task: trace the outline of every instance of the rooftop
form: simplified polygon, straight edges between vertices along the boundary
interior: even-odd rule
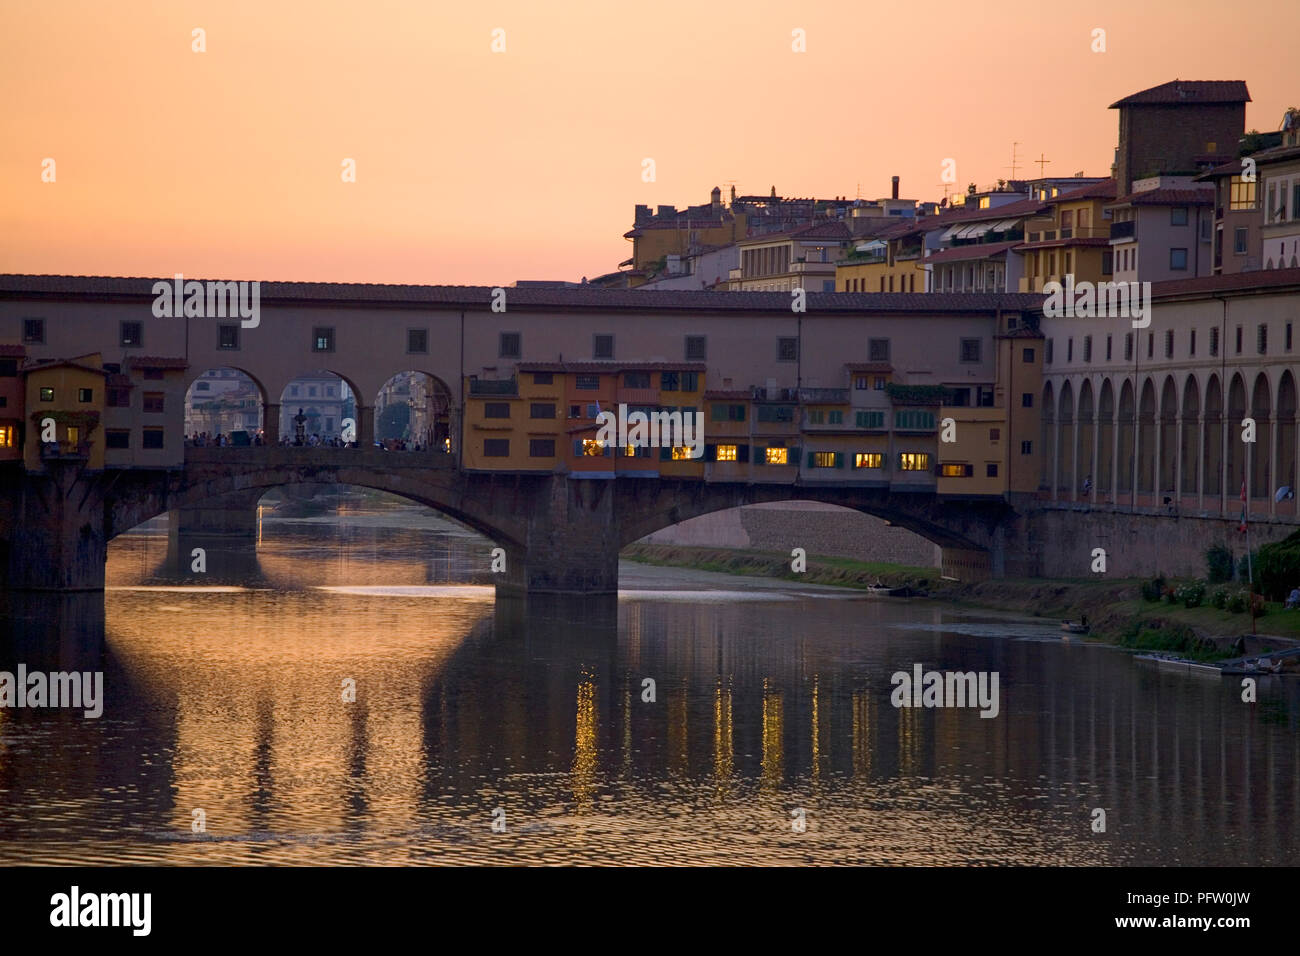
[[[1245,81],[1188,81],[1177,79],[1130,95],[1110,105],[1110,109],[1136,105],[1228,104],[1251,102]]]

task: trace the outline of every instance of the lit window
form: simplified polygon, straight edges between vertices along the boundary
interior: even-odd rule
[[[838,467],[839,453],[831,452],[816,452],[811,455],[811,462],[813,467],[818,468],[831,468]]]
[[[15,446],[15,430],[13,426],[0,426],[0,448],[11,448]]]
[[[969,464],[953,463],[946,463],[941,466],[941,476],[950,478],[971,477],[973,474],[973,466]]]
[[[788,449],[783,448],[770,447],[766,449],[765,458],[767,464],[782,465],[788,464]]]
[[[900,462],[899,466],[901,471],[929,471],[929,453],[906,453],[900,453]]]
[[[675,461],[689,460],[693,460],[693,449],[686,446],[674,446],[671,450],[671,459]]]
[[[738,461],[738,445],[719,445],[717,448],[716,461]]]
[[[880,469],[883,464],[883,457],[882,453],[856,453],[854,459],[854,468],[861,468]]]
[[[54,388],[50,387],[41,387],[39,391],[39,399],[43,402],[53,402],[55,395]]]
[[[584,439],[582,442],[583,455],[586,457],[600,457],[604,455],[604,443],[597,439]]]

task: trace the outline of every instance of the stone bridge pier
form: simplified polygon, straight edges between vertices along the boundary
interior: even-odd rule
[[[618,593],[618,555],[621,545],[616,507],[616,482],[568,479],[562,475],[528,480],[520,503],[526,510],[520,517],[520,544],[500,545],[506,550],[507,568],[496,590],[503,595],[576,594],[605,595]]]

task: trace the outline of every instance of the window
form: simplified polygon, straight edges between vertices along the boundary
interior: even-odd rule
[[[738,446],[733,444],[720,445],[716,446],[716,460],[721,462],[726,461],[734,462],[738,460]]]
[[[151,380],[160,381],[164,379],[164,370],[156,367],[145,367],[142,371],[142,377],[146,380]]]
[[[548,458],[555,457],[555,439],[530,439],[529,446],[529,453],[530,457],[539,458]]]
[[[685,357],[686,361],[706,361],[707,357],[707,340],[706,336],[698,335],[689,335],[685,336],[684,345]]]
[[[872,429],[884,429],[884,411],[860,411],[855,413],[855,423],[857,428]]]
[[[718,422],[726,421],[739,422],[745,422],[745,406],[741,404],[728,404],[714,403],[711,407],[711,416],[713,421]]]
[[[142,343],[142,323],[135,321],[122,321],[120,324],[120,345],[123,347],[140,347]]]
[[[78,388],[78,401],[81,403],[93,403],[93,389],[89,388]]]
[[[1171,215],[1170,224],[1173,226],[1186,226],[1188,223],[1188,218],[1189,212],[1188,207],[1171,207]]]
[[[993,407],[994,403],[994,391],[992,386],[979,386],[978,407]]]
[[[1236,227],[1234,230],[1234,255],[1245,255],[1248,250],[1248,227]]]
[[[1235,332],[1235,350],[1238,355],[1243,351],[1243,326],[1237,325]]]
[[[764,461],[770,465],[785,465],[789,464],[789,449],[782,447],[770,447],[765,450]]]
[[[108,386],[106,390],[106,403],[108,407],[120,407],[124,408],[130,406],[130,388],[123,386]],[[196,391],[207,391],[208,382],[196,383]]]
[[[1257,328],[1257,354],[1266,354],[1267,350],[1267,338],[1268,326],[1265,324],[1259,324]]]
[[[1165,331],[1164,342],[1164,354],[1166,358],[1172,358],[1174,349],[1174,331],[1171,329]]]
[[[788,362],[797,361],[799,357],[798,344],[798,337],[778,337],[777,342],[777,361]]]
[[[509,402],[488,402],[484,404],[484,417],[490,419],[507,419],[511,417],[511,407]]]
[[[500,358],[511,358],[518,359],[521,355],[521,332],[500,332],[499,337],[499,348],[498,353]]]
[[[484,457],[509,457],[509,439],[499,438],[489,438],[484,440]]]
[[[556,403],[530,403],[530,419],[554,419],[556,416]]]
[[[1086,363],[1090,363],[1092,358],[1092,339],[1091,335],[1085,335],[1083,342],[1083,361]]]
[[[1289,352],[1292,350],[1292,323],[1288,321],[1285,325],[1284,351]]]
[[[165,399],[163,392],[154,392],[143,392],[143,411],[146,413],[160,413],[164,412]]]
[[[880,391],[884,391],[887,383],[885,376],[875,376],[873,382],[873,390]]]
[[[130,446],[130,431],[122,429],[110,429],[105,431],[105,447],[109,449],[128,449]]]
[[[690,392],[698,391],[699,385],[698,386],[699,373],[691,371],[681,373],[681,391]]]
[[[1046,343],[1045,364],[1051,364],[1053,360],[1053,349],[1054,339],[1048,339]]]
[[[575,388],[579,390],[598,390],[600,383],[598,375],[585,374],[587,375],[577,375],[575,378]]]
[[[1196,353],[1196,330],[1192,328],[1189,332],[1189,357],[1195,357]]]
[[[1035,359],[1035,350],[1032,348],[1024,348],[1022,354],[1024,363],[1033,363]]]
[[[16,377],[18,368],[16,359],[0,359],[0,377]]]
[[[964,363],[976,363],[980,361],[981,353],[981,340],[974,338],[961,339],[960,346],[960,361]]]
[[[1106,348],[1105,357],[1107,362],[1111,361],[1113,352],[1113,337],[1108,334],[1106,338]]]
[[[856,453],[854,456],[854,468],[880,469],[883,465],[883,453],[873,452],[871,453]]]
[[[313,342],[312,351],[319,352],[334,352],[335,340],[334,329],[331,327],[317,327],[313,329]]]
[[[27,344],[43,344],[45,341],[45,320],[38,318],[23,320],[23,342]]]
[[[158,450],[164,448],[164,429],[155,427],[147,427],[142,430],[142,449]]]
[[[974,470],[973,465],[964,463],[945,463],[940,466],[940,473],[942,477],[954,478],[973,477]]]
[[[843,423],[843,415],[842,410],[830,410],[828,413],[828,423],[834,425]]]
[[[1032,441],[1021,441],[1021,455],[1028,455],[1032,454]]]
[[[569,413],[568,417],[571,419],[577,419],[582,417],[582,410],[581,405],[575,404],[569,406]]]
[[[1183,271],[1187,270],[1188,252],[1186,248],[1170,248],[1170,270]]]
[[[809,463],[812,468],[835,468],[840,467],[841,457],[842,453],[830,452],[814,452],[809,454]]]
[[[758,421],[765,423],[790,423],[794,421],[794,407],[781,405],[759,405],[757,409]]]
[[[1071,362],[1073,359],[1073,341],[1072,337],[1067,338],[1067,362]]]
[[[1154,333],[1148,333],[1147,347],[1146,352],[1147,358],[1153,358],[1154,354]]]
[[[1101,270],[1102,275],[1108,276],[1113,274],[1114,264],[1114,254],[1110,251],[1106,251],[1102,253]]]
[[[1216,326],[1210,329],[1209,355],[1213,357],[1219,355],[1219,330]]]
[[[998,463],[986,463],[986,477],[990,478],[994,478],[998,477]]]
[[[410,354],[426,354],[428,351],[428,334],[427,329],[419,328],[417,329],[407,329],[407,346],[406,351]]]
[[[693,459],[693,449],[686,446],[673,446],[671,450],[671,460],[677,461]]]
[[[583,439],[578,447],[583,457],[601,457],[605,455],[606,451],[603,443],[596,439]]]
[[[53,402],[55,397],[55,390],[51,387],[41,387],[39,390],[39,400],[42,402]]]
[[[887,338],[871,338],[868,343],[869,361],[876,362],[886,362],[890,361],[890,340]]]
[[[533,373],[533,381],[534,385],[553,385],[553,373],[547,372],[539,372],[537,373]]]
[[[218,326],[218,350],[238,350],[240,347],[240,326],[232,324],[222,324]]]
[[[996,442],[1000,441],[1000,428],[989,428],[989,442]]]
[[[869,376],[864,375],[854,376],[854,386],[855,390],[866,390],[869,388],[870,384]]]
[[[600,407],[598,403],[593,403],[585,405],[586,418],[594,419],[598,417],[600,413]]]
[[[924,452],[905,452],[899,454],[899,470],[904,471],[929,471],[930,466],[929,461],[929,454]]]
[[[1033,408],[1033,399],[1034,397],[1032,393],[1022,393],[1022,407],[1027,408]]]
[[[624,375],[624,388],[633,389],[646,389],[650,388],[650,372],[626,372]]]
[[[896,410],[895,415],[895,430],[933,430],[935,426],[935,416],[933,412],[922,410]]]
[[[593,358],[598,360],[614,358],[614,338],[613,334],[597,333],[593,335]]]
[[[1256,182],[1253,180],[1249,182],[1243,182],[1240,176],[1234,176],[1231,181],[1230,190],[1230,210],[1254,210],[1256,206]]]
[[[808,410],[808,420],[809,424],[825,424],[825,414],[824,410],[818,409]]]
[[[661,391],[676,391],[679,387],[679,378],[677,372],[663,372],[661,375]]]

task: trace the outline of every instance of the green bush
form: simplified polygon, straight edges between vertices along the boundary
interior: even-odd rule
[[[1175,600],[1187,608],[1193,608],[1201,606],[1205,597],[1207,589],[1204,583],[1194,582],[1180,586],[1174,593]]]
[[[1237,580],[1243,582],[1249,581],[1253,572],[1255,581],[1259,581],[1258,574],[1258,552],[1252,552],[1248,555],[1244,555],[1238,560],[1237,569]]]
[[[1166,580],[1162,574],[1148,582],[1144,582],[1141,586],[1141,595],[1144,600],[1154,602],[1160,600],[1165,590],[1166,584]]]
[[[1255,575],[1259,590],[1271,600],[1284,601],[1292,588],[1300,585],[1300,532],[1296,532],[1281,541],[1266,545],[1259,549]]]
[[[1234,559],[1231,550],[1221,545],[1217,545],[1205,551],[1205,557],[1209,583],[1223,583],[1231,580],[1233,575]]]
[[[1229,600],[1228,589],[1224,587],[1220,587],[1215,589],[1211,596],[1210,602],[1213,607],[1220,610],[1225,610]]]
[[[1228,598],[1226,606],[1226,610],[1232,613],[1241,613],[1245,611],[1248,592],[1240,591],[1235,591]]]

